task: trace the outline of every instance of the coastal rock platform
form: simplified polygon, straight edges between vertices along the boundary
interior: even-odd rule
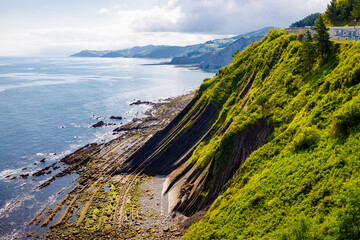
[[[136,170],[119,174],[118,170],[127,159],[139,149],[157,132],[164,128],[191,100],[192,94],[182,96],[151,104],[152,108],[145,113],[146,117],[141,119],[136,119],[114,130],[116,138],[104,144],[91,143],[60,160],[65,167],[61,172],[54,175],[37,187],[41,191],[45,191],[48,186],[57,179],[68,174],[76,173],[79,175],[76,186],[54,207],[44,206],[29,223],[48,228],[48,233],[42,238],[51,239],[160,239],[180,239],[187,229],[189,219],[181,214],[170,211],[168,200],[168,196],[163,194],[164,176],[150,176]],[[54,166],[50,165],[33,174],[33,176],[42,176]],[[34,234],[28,234],[28,237],[34,237]],[[143,103],[149,105],[148,101]]]

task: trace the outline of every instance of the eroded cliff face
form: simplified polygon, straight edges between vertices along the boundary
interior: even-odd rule
[[[207,132],[211,127],[211,121],[214,117],[216,113],[216,107],[210,104],[203,106],[194,106],[198,99],[196,96],[183,111],[163,130],[157,133],[140,149],[125,162],[116,173],[121,172],[141,172],[150,175],[167,175],[183,164],[191,155],[193,150],[201,139],[203,139]]]
[[[180,212],[187,216],[189,216],[210,206],[211,204],[225,187],[226,183],[231,179],[239,167],[245,162],[247,157],[254,151],[265,144],[267,139],[274,129],[266,123],[268,118],[264,117],[235,135],[232,139],[232,150],[225,158],[221,160],[213,158],[202,167],[191,161],[194,152],[201,142],[208,141],[215,137],[222,138],[224,134],[228,132],[232,126],[231,122],[224,124],[218,124],[221,113],[221,108],[210,101],[208,102],[201,99],[202,92],[200,90],[195,97],[183,111],[163,130],[157,133],[140,149],[127,160],[114,174],[125,172],[143,173],[151,176],[160,175],[167,175],[163,190],[163,193],[169,193],[170,207],[171,210]],[[238,103],[241,108],[245,110],[249,91],[256,78],[255,70],[249,77],[246,82],[241,84],[238,90]],[[215,154],[220,151],[218,148]]]
[[[165,191],[169,191],[171,196],[177,197],[177,202],[172,198],[172,209],[181,212],[186,215],[189,216],[201,210],[210,205],[224,188],[227,182],[232,178],[234,174],[245,161],[250,154],[257,149],[265,144],[267,139],[273,130],[273,128],[268,125],[266,119],[263,119],[251,127],[246,129],[240,134],[236,136],[232,153],[222,166],[217,174],[215,174],[215,168],[217,167],[217,163],[212,159],[208,165],[204,169],[197,168],[195,164],[189,164],[188,161],[174,171],[167,177],[167,181],[165,187]],[[206,197],[201,193],[207,192]]]

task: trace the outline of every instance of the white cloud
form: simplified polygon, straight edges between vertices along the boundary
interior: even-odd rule
[[[109,13],[110,11],[110,10],[106,8],[103,8],[98,11],[101,13]]]
[[[309,0],[305,1],[291,0],[250,0],[199,0],[195,1],[191,0],[170,0],[167,5],[160,7],[156,6],[150,9],[144,10],[132,10],[130,11],[122,10],[118,12],[120,17],[126,18],[130,28],[136,31],[152,32],[171,31],[204,33],[235,34],[267,26],[285,27],[298,20],[312,13],[325,11],[328,0]]]
[[[84,49],[104,49],[115,50],[140,45],[156,44],[183,45],[200,43],[211,39],[238,34],[258,29],[267,26],[286,27],[312,13],[325,11],[327,3],[331,0],[306,0],[302,1],[294,0],[171,0],[161,6],[137,5],[132,4],[130,10],[128,5],[104,6],[94,12],[86,11],[78,12],[50,20],[48,15],[32,15],[33,18],[39,20],[35,22],[20,20],[15,24],[9,25],[5,19],[0,20],[0,55],[14,55],[35,54],[40,52],[69,54]]]

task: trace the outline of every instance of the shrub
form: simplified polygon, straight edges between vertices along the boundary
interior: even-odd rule
[[[339,137],[349,134],[349,130],[353,127],[359,124],[360,118],[360,100],[358,99],[353,99],[347,103],[337,112],[335,116],[332,124],[331,135],[336,138]]]
[[[306,127],[300,131],[295,137],[293,141],[293,149],[296,151],[306,149],[316,144],[320,138],[320,134],[319,130],[315,127]]]
[[[335,217],[336,221],[330,229],[329,231],[331,235],[335,237],[335,239],[360,239],[360,209],[359,205],[360,199],[360,191],[358,186],[355,184],[349,187],[348,187],[347,191],[343,192],[341,198],[341,203],[344,207],[340,209],[335,213]]]
[[[311,234],[311,223],[307,218],[303,217],[302,216],[299,220],[295,221],[291,224],[292,226],[285,232],[284,232],[281,234],[279,239],[284,240],[296,240],[311,239],[315,239]]]

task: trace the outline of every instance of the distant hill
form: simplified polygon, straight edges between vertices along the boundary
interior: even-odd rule
[[[321,16],[321,13],[316,13],[312,14],[299,21],[296,22],[290,25],[290,27],[301,27],[312,26],[314,25],[316,20]]]
[[[203,61],[199,66],[201,69],[212,70],[218,69],[230,64],[232,61],[235,52],[239,51],[240,52],[241,52],[247,48],[250,44],[256,41],[260,41],[263,37],[262,35],[259,36],[243,37],[239,39],[222,50],[214,53]]]
[[[248,46],[255,41],[259,41],[272,29],[275,27],[267,27],[262,29],[255,31],[239,35],[232,38],[227,39],[217,40],[207,42],[200,47],[197,51],[191,52],[186,56],[177,57],[173,58],[170,64],[199,64],[200,69],[215,70],[230,64],[233,58],[233,54],[237,51],[243,51]]]
[[[112,51],[98,51],[88,50],[84,50],[80,52],[75,54],[71,55],[71,57],[100,57]]]
[[[164,58],[172,58],[171,64],[195,64],[204,69],[217,69],[229,64],[232,60],[232,56],[237,50],[242,51],[253,42],[261,40],[261,38],[267,34],[269,30],[273,29],[273,27],[268,27],[259,30],[239,35],[229,38],[219,39],[208,41],[202,44],[183,46],[171,46],[161,45],[157,46],[151,45],[139,47],[139,46],[127,49],[112,51],[102,51],[84,50],[78,53],[71,55],[71,57],[104,57],[113,58],[117,57],[132,58],[151,58],[155,59]]]
[[[198,45],[192,45],[183,47],[179,46],[166,46],[162,45],[160,46],[156,46],[150,45],[142,47],[136,47],[129,49],[108,52],[100,57],[114,57],[137,58],[170,58],[178,56],[181,56],[190,52],[194,51],[199,48],[200,44]]]

